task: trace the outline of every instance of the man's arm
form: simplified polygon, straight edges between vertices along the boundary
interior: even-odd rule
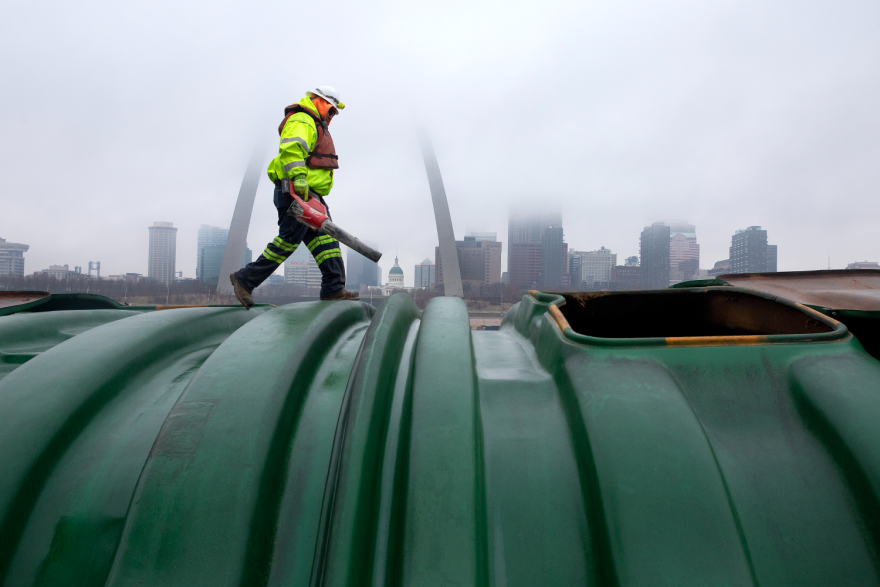
[[[310,152],[315,146],[317,134],[313,125],[297,119],[295,114],[288,121],[283,129],[280,142],[279,157],[286,177],[290,178],[293,190],[300,196],[308,196],[307,168],[305,160]]]

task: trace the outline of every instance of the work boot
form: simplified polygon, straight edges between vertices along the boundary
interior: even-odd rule
[[[359,300],[359,292],[347,290],[342,290],[337,293],[329,297],[323,297],[319,299],[323,300]]]
[[[239,301],[246,309],[250,309],[255,304],[252,295],[240,284],[236,278],[235,273],[231,273],[230,275],[230,279],[236,297]]]

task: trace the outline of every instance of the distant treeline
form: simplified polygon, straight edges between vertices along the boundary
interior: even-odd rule
[[[189,280],[167,284],[142,278],[135,280],[93,278],[83,275],[76,275],[66,279],[61,279],[41,273],[24,276],[0,276],[0,290],[45,291],[52,293],[89,293],[106,296],[121,301],[126,297],[156,296],[174,294],[210,294],[214,288],[199,280]]]

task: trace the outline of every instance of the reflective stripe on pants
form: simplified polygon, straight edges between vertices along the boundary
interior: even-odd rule
[[[262,254],[253,262],[236,272],[236,277],[241,285],[251,291],[271,276],[285,260],[287,260],[303,242],[314,257],[322,273],[322,281],[320,297],[330,297],[345,288],[345,272],[338,241],[328,235],[314,231],[287,214],[287,210],[292,202],[292,197],[281,195],[280,183],[275,186],[274,200],[278,215],[279,235],[268,244]],[[323,198],[317,197],[326,205]],[[327,211],[329,217],[329,207]]]

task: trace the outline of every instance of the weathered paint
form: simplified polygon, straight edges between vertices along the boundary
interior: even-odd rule
[[[723,275],[724,279],[698,280],[676,284],[670,288],[699,288],[715,286],[734,286],[754,291],[763,292],[801,304],[844,323],[873,357],[880,359],[880,270],[821,270],[811,271]]]
[[[7,585],[716,585],[877,585],[880,524],[880,366],[838,322],[794,306],[812,333],[705,337],[697,346],[682,346],[659,335],[642,344],[579,334],[570,327],[579,320],[561,296],[534,292],[507,313],[500,331],[469,331],[466,305],[458,298],[435,298],[421,316],[409,296],[395,295],[378,311],[358,302],[317,302],[270,309],[193,308],[131,314],[101,325],[106,315],[90,311],[21,315],[0,319],[0,350],[30,319],[46,320],[45,349],[0,380],[0,583]],[[61,340],[64,327],[49,327],[53,314],[63,323],[76,313],[89,329]]]
[[[721,275],[717,279],[734,286],[766,292],[801,303],[831,308],[867,311],[880,311],[880,270],[829,270],[762,273],[732,274]]]

